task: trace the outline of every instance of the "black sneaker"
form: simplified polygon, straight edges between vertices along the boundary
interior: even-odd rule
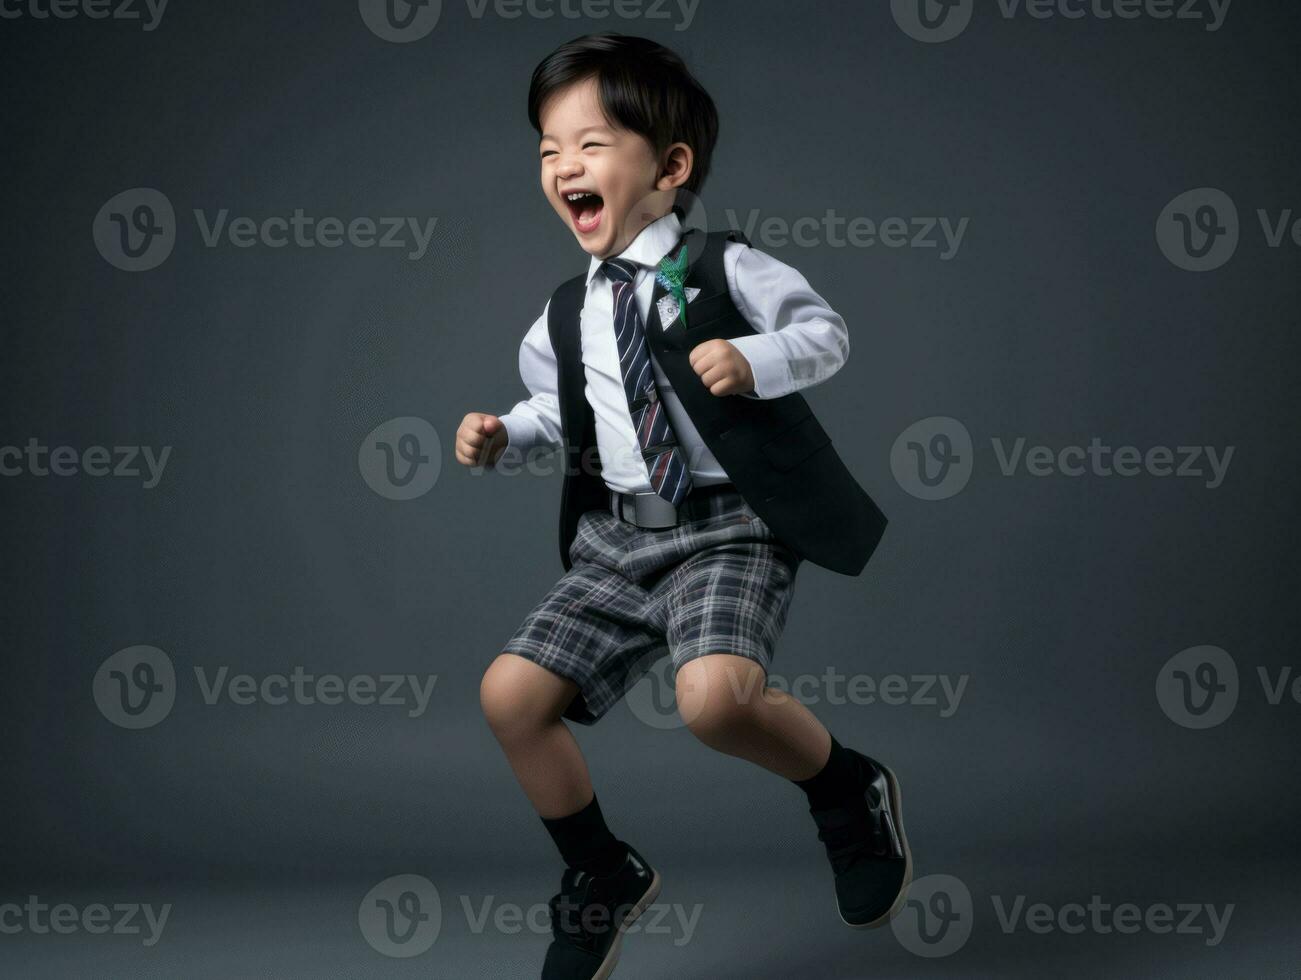
[[[849,750],[861,763],[863,793],[840,807],[810,811],[819,829],[818,837],[825,845],[835,877],[835,889],[840,917],[847,925],[867,928],[880,926],[889,921],[903,905],[912,873],[912,860],[902,821],[901,799],[898,780],[890,769],[854,750]]]
[[[624,932],[659,895],[661,877],[628,845],[628,854],[619,870],[609,875],[594,875],[570,868],[564,872],[559,893],[551,898],[549,904],[554,939],[548,948],[541,980],[606,980],[614,970]]]

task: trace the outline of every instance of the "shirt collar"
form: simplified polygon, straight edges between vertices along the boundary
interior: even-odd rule
[[[640,267],[656,267],[661,259],[676,245],[682,235],[682,226],[676,212],[671,211],[666,215],[661,217],[644,228],[627,248],[618,257],[634,262]],[[605,260],[592,256],[586,280],[589,287],[592,280]]]

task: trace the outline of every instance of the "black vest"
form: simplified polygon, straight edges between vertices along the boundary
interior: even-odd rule
[[[780,540],[802,558],[842,574],[859,575],[879,541],[888,521],[850,474],[803,397],[795,392],[772,400],[712,395],[689,364],[689,352],[700,343],[717,338],[727,339],[756,333],[731,301],[724,270],[724,243],[729,239],[749,244],[739,232],[704,233],[692,228],[672,251],[675,256],[686,243],[690,263],[685,285],[702,290],[687,308],[687,328],[663,332],[656,303],[667,291],[657,280],[645,329],[648,346],[704,442],[745,500]],[[560,551],[565,570],[571,567],[569,552],[580,516],[588,510],[609,509],[609,490],[601,477],[593,411],[586,398],[579,319],[587,291],[586,274],[563,283],[552,296],[547,326],[558,364],[558,394],[566,461],[560,513]]]

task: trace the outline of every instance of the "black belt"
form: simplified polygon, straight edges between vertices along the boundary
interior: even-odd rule
[[[688,502],[706,497],[717,492],[737,492],[734,483],[727,482],[694,487],[676,508],[671,502],[653,491],[648,491],[631,494],[610,490],[610,508],[613,515],[642,529],[662,529],[675,526],[682,522],[682,515]]]

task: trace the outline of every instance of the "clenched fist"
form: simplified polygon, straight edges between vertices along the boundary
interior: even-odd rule
[[[729,342],[721,338],[705,342],[692,349],[689,355],[689,363],[713,395],[718,396],[753,392],[755,381],[750,364],[737,348]]]
[[[456,433],[455,456],[458,462],[468,466],[480,466],[491,465],[497,461],[507,444],[508,434],[504,425],[496,415],[472,412],[465,416]]]

